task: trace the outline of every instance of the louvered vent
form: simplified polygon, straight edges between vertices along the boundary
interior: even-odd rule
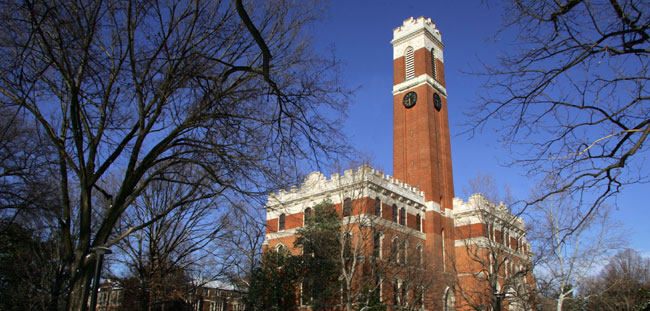
[[[414,67],[414,52],[412,47],[408,47],[405,54],[406,60],[406,74],[405,79],[407,80],[412,78],[415,76]]]
[[[434,49],[431,49],[431,58],[432,74],[433,78],[437,80],[436,62],[435,51]]]

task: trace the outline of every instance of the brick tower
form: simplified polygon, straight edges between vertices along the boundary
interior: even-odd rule
[[[427,209],[423,230],[427,237],[426,247],[428,254],[442,257],[442,271],[448,271],[455,256],[454,249],[454,222],[451,213],[454,197],[447,101],[447,93],[445,89],[443,47],[440,33],[430,18],[421,17],[416,19],[410,18],[404,21],[402,26],[394,29],[393,46],[394,79],[393,94],[394,130],[393,163],[394,177],[423,191],[425,195],[425,202],[433,207]]]
[[[410,18],[404,21],[403,25],[394,30],[393,47],[394,81],[393,91],[394,125],[394,148],[393,167],[394,177],[416,187],[425,192],[425,200],[439,203],[442,209],[451,209],[454,196],[447,103],[444,75],[443,45],[441,41],[441,35],[431,20],[421,17],[417,19]]]

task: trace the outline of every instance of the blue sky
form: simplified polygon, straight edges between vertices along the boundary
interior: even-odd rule
[[[405,18],[423,16],[432,18],[442,35],[442,40],[445,45],[444,55],[451,133],[452,158],[456,196],[463,198],[469,180],[481,173],[493,175],[499,184],[509,184],[515,196],[522,198],[527,196],[535,181],[524,177],[525,172],[520,167],[504,167],[509,155],[502,147],[493,131],[487,129],[472,138],[461,133],[467,119],[463,114],[477,98],[484,78],[468,73],[478,71],[481,67],[481,61],[494,65],[499,52],[510,47],[508,43],[512,37],[507,32],[495,40],[494,36],[502,24],[502,12],[496,1],[486,4],[481,1],[357,1],[332,1],[323,19],[312,28],[313,38],[319,48],[334,47],[337,57],[345,63],[344,76],[346,83],[352,87],[360,87],[351,103],[345,129],[353,146],[372,157],[371,165],[392,175],[392,47],[390,43],[393,29],[401,25]],[[629,230],[630,247],[650,255],[649,205],[643,198],[642,191],[648,192],[648,184],[627,187],[614,203],[619,207],[616,216]]]

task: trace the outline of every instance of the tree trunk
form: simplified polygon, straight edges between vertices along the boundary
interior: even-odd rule
[[[69,311],[88,311],[88,301],[90,290],[90,281],[92,277],[92,269],[88,269],[83,266],[77,271],[78,277],[73,279],[73,281],[70,286],[71,289],[70,294],[68,308]]]
[[[62,264],[59,264],[55,275],[55,279],[52,285],[50,292],[51,293],[50,298],[47,309],[49,311],[55,311],[59,310],[59,301],[61,293],[64,278],[65,268]]]

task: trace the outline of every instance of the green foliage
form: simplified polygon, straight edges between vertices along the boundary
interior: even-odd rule
[[[312,216],[306,218],[306,224],[297,230],[298,235],[294,247],[302,247],[304,254],[323,255],[327,254],[331,255],[339,252],[340,247],[339,240],[340,222],[339,215],[330,202],[326,201],[314,206]]]
[[[263,255],[261,266],[254,270],[251,279],[248,294],[246,300],[246,310],[250,311],[257,310],[293,310],[297,305],[298,281],[303,272],[301,268],[300,257],[291,255],[285,248],[278,251],[268,251]]]
[[[329,305],[336,304],[339,296],[340,285],[338,281],[341,249],[340,232],[341,223],[339,215],[330,202],[326,201],[314,206],[312,216],[306,219],[306,225],[298,229],[298,236],[294,246],[303,248],[302,263],[305,272],[303,280],[303,295],[311,301],[311,306],[316,310],[320,310]]]

